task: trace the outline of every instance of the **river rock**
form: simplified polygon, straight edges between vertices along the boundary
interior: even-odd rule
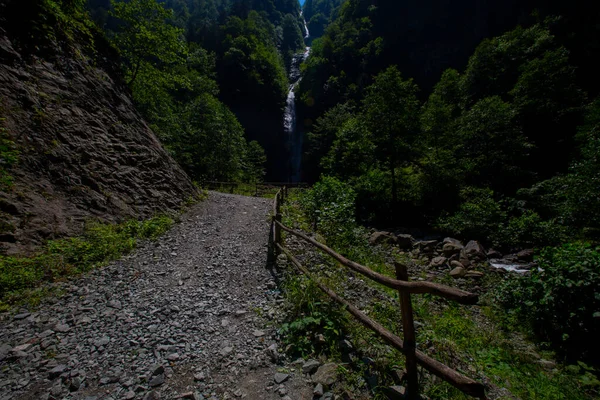
[[[404,250],[408,250],[412,248],[415,241],[413,237],[411,235],[407,234],[397,234],[395,238],[394,244],[399,248]]]
[[[464,267],[460,266],[458,266],[451,270],[449,273],[453,278],[459,278],[464,277],[466,273],[466,269]]]
[[[447,262],[447,258],[442,256],[437,256],[439,257],[436,257],[431,260],[430,267],[437,268],[441,267]]]
[[[328,363],[320,366],[316,372],[312,377],[313,382],[322,384],[324,387],[328,387],[334,383],[337,379],[337,364],[333,363]]]
[[[534,254],[534,250],[532,249],[526,249],[521,251],[516,254],[517,259],[522,262],[532,262],[533,260]]]
[[[478,241],[472,240],[467,243],[464,249],[464,252],[469,259],[473,259],[481,261],[487,259],[485,250],[481,244]]]
[[[491,259],[497,259],[502,258],[502,254],[499,252],[491,248],[487,251],[487,257]]]
[[[461,242],[457,240],[452,238],[445,238],[443,242],[443,245],[442,250],[445,256],[448,257],[452,256],[452,255],[460,253],[460,252],[464,247]]]
[[[377,245],[385,243],[391,244],[395,244],[396,242],[396,237],[393,233],[384,231],[380,231],[372,233],[369,239],[369,244],[373,245]]]
[[[484,276],[484,273],[479,271],[475,271],[473,270],[471,271],[467,271],[464,277],[469,278],[480,278]]]

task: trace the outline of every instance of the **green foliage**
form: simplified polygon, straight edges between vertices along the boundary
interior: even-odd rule
[[[113,38],[113,43],[119,50],[122,56],[129,85],[133,85],[140,71],[151,66],[156,68],[184,63],[187,49],[183,37],[183,30],[175,27],[168,23],[169,19],[173,17],[173,11],[165,8],[165,6],[155,0],[134,0],[126,2],[112,2],[113,10],[110,14],[121,22],[120,28]]]
[[[336,231],[350,228],[354,226],[355,222],[355,203],[356,195],[353,189],[348,185],[335,178],[331,177],[323,176],[320,181],[311,188],[303,193],[301,199],[302,206],[310,222],[317,226],[319,230],[330,236],[335,236]]]
[[[284,343],[292,354],[304,357],[320,353],[331,349],[327,348],[323,348],[325,345],[337,343],[342,338],[341,321],[344,318],[339,310],[329,302],[314,301],[306,305],[310,310],[307,315],[303,315],[281,325],[279,332],[284,337]]]
[[[520,127],[514,122],[515,114],[510,104],[504,102],[498,97],[490,97],[481,100],[472,106],[458,121],[458,126],[461,143],[458,147],[457,151],[467,184],[474,184],[504,189],[510,186],[514,180],[522,177],[523,173],[519,167],[520,161],[526,158],[529,145],[523,136]]]
[[[347,180],[352,177],[359,176],[367,172],[372,166],[375,161],[375,152],[376,148],[372,141],[372,136],[365,124],[360,118],[351,118],[341,124],[338,128],[335,135],[335,139],[332,144],[327,155],[321,161],[323,169],[325,173]]]
[[[202,94],[184,106],[182,117],[183,124],[182,131],[170,146],[174,151],[174,156],[188,173],[195,179],[235,181],[241,178],[244,154],[246,144],[243,135],[243,129],[231,111],[216,98],[208,94]]]
[[[457,211],[453,215],[440,218],[437,223],[438,228],[458,236],[467,237],[489,238],[494,235],[497,231],[499,224],[506,220],[506,213],[500,203],[494,199],[494,192],[489,189],[481,189],[470,187],[462,190],[460,194],[462,202]]]
[[[87,226],[84,234],[80,237],[76,237],[49,241],[38,255],[31,257],[0,256],[0,298],[4,299],[8,295],[15,298],[15,292],[19,292],[36,287],[42,283],[56,281],[70,275],[82,273],[116,259],[134,249],[140,239],[156,239],[170,228],[174,222],[169,216],[158,216],[145,221],[130,221],[119,224],[110,224],[92,223]]]
[[[252,141],[248,143],[244,159],[244,180],[247,182],[262,182],[266,173],[265,169],[265,165],[267,161],[267,158],[264,150],[257,141]]]
[[[19,153],[13,140],[9,137],[6,129],[0,125],[0,190],[6,190],[11,188],[13,184],[13,179],[9,172],[12,167],[18,162]],[[0,117],[0,124],[3,124],[4,119]]]
[[[530,321],[535,331],[542,339],[550,342],[560,349],[567,359],[574,360],[581,358],[597,361],[600,354],[595,346],[590,346],[600,334],[600,327],[598,323],[600,306],[600,248],[580,243],[571,243],[558,247],[549,247],[542,250],[537,260],[538,268],[532,270],[531,275],[507,280],[498,290],[496,296],[498,301],[507,308]]]

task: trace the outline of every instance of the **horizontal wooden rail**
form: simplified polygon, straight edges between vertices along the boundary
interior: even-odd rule
[[[273,182],[261,182],[255,183],[233,182],[206,181],[205,184],[212,185],[221,185],[225,186],[238,185],[254,185],[264,187],[285,187],[283,186],[290,187],[307,187],[310,185],[307,183],[295,183]]]
[[[375,333],[390,345],[405,354],[406,352],[403,340],[386,329],[343,298],[314,278],[310,272],[291,254],[289,250],[277,243],[276,244],[277,248],[285,254],[297,268],[317,285],[326,294],[341,305],[360,322]],[[465,393],[478,398],[485,398],[485,388],[482,384],[471,379],[465,376],[419,351],[415,351],[417,362],[434,375],[438,376]]]
[[[478,303],[478,295],[450,287],[430,282],[410,282],[394,279],[376,272],[367,267],[350,260],[339,254],[327,246],[317,241],[302,233],[289,228],[277,221],[274,222],[282,229],[312,244],[325,252],[334,258],[342,264],[363,275],[383,285],[393,289],[404,291],[408,293],[419,294],[427,293],[438,296],[464,304],[470,305]]]

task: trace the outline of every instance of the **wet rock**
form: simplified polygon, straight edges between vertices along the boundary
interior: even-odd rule
[[[502,258],[502,254],[499,252],[491,248],[487,251],[486,255],[488,258],[493,259]]]
[[[526,249],[521,251],[516,254],[517,259],[522,262],[532,262],[534,257],[534,253],[535,253],[533,249]]]

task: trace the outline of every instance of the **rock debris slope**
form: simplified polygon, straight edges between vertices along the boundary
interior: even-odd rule
[[[281,300],[267,265],[270,200],[215,193],[211,193],[208,200],[192,208],[177,226],[155,243],[148,243],[130,256],[81,278],[60,285],[65,295],[35,310],[21,310],[17,315],[4,315],[0,327],[0,399],[172,399],[180,397],[194,399],[240,398],[253,399],[312,399],[312,391],[300,376],[292,374],[280,385],[274,382],[278,367],[271,362],[280,357],[274,349],[274,331],[268,324]]]
[[[80,234],[87,219],[99,219],[107,221],[144,217],[160,212],[176,210],[196,191],[190,180],[162,146],[135,108],[127,89],[114,70],[118,68],[117,57],[102,45],[104,38],[96,38],[97,53],[90,54],[81,43],[73,43],[70,52],[56,44],[45,52],[29,52],[21,48],[16,23],[23,15],[8,7],[5,0],[0,0],[0,127],[16,145],[20,154],[18,163],[10,172],[14,177],[14,187],[4,191],[0,185],[0,250],[12,254],[31,252],[45,240]]]

